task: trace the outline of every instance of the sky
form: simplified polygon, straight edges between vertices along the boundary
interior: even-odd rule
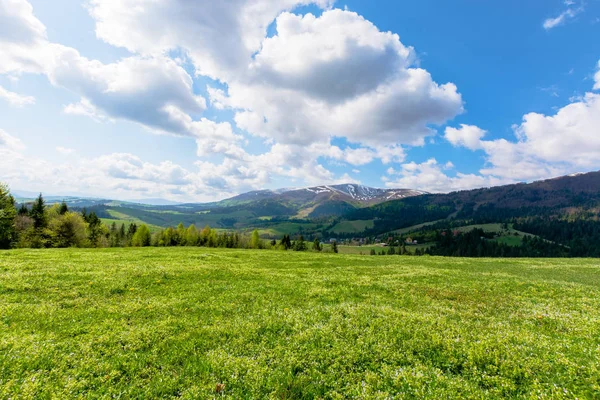
[[[600,0],[413,1],[365,0],[0,0],[0,179],[13,189],[64,195],[80,195],[127,200],[157,198],[189,202],[215,201],[251,190],[347,183],[445,192],[536,180],[600,169]]]

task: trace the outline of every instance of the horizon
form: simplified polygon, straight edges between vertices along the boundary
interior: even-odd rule
[[[447,5],[429,0],[413,4],[390,1],[337,0],[232,0],[223,4],[174,0],[135,7],[136,1],[91,0],[46,2],[41,0],[0,0],[0,25],[10,27],[0,32],[0,133],[0,179],[16,190],[121,200],[161,199],[181,203],[207,203],[253,191],[353,183],[375,188],[408,189],[440,193],[549,179],[600,170],[600,42],[591,38],[600,36],[600,1],[551,0],[540,5],[511,0],[500,4],[475,4],[462,0]]]

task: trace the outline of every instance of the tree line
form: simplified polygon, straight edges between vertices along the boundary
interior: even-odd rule
[[[181,222],[176,228],[170,227],[152,232],[148,225],[132,223],[128,224],[113,222],[109,225],[104,224],[94,211],[89,212],[85,209],[72,211],[65,202],[48,206],[41,193],[30,205],[23,203],[18,207],[6,184],[0,183],[0,249],[20,248],[117,247],[148,247],[195,246],[221,248],[276,249],[299,251],[323,251],[323,246],[316,237],[310,246],[301,234],[295,241],[287,234],[280,240],[263,241],[257,230],[248,235],[237,232],[218,231],[208,226],[200,230],[193,224],[186,227]],[[332,251],[337,253],[337,244],[333,243]]]

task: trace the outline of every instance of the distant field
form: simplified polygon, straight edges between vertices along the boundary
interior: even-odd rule
[[[343,233],[358,233],[362,232],[366,229],[371,229],[374,225],[374,220],[356,220],[352,221],[343,221],[335,225],[331,230],[334,234]]]
[[[137,218],[121,213],[117,212],[113,210],[109,210],[108,213],[114,218],[101,218],[101,221],[109,227],[111,226],[113,222],[117,224],[119,228],[123,223],[127,229],[132,223],[139,225],[146,223],[138,218]],[[150,224],[146,224],[150,227],[151,232],[160,231],[162,228],[158,226]]]
[[[501,243],[513,246],[520,246],[524,237],[526,236],[533,237],[534,235],[519,231],[512,228],[511,224],[509,224],[507,229],[503,229],[502,224],[498,223],[493,223],[489,224],[471,225],[464,227],[456,228],[459,232],[466,232],[470,231],[474,229],[481,229],[487,232],[492,232],[500,234],[495,240]]]
[[[428,222],[412,226],[405,228],[400,229],[390,232],[391,233],[399,234],[403,234],[417,230],[427,226],[433,225],[444,220],[440,220],[436,221]]]
[[[304,223],[286,222],[281,223],[277,223],[267,228],[258,229],[260,236],[268,236],[280,238],[282,236],[286,234],[291,235],[298,234],[302,234],[302,230],[310,230],[318,227],[318,224],[312,223]]]
[[[483,259],[451,259],[427,257],[362,257],[350,255],[192,248],[147,248],[141,249],[65,250],[21,250],[0,252],[0,398],[139,398],[313,399],[462,398],[482,399],[507,398],[600,398],[600,264],[599,260]]]
[[[387,252],[389,248],[378,245],[350,246],[343,245],[338,245],[338,250],[340,254],[365,255],[370,255],[371,250],[374,249],[378,255],[382,251]],[[424,250],[433,244],[422,244],[414,246],[412,245],[406,247],[409,252],[414,253],[416,249]],[[324,249],[329,249],[332,247],[328,244],[324,245]],[[396,245],[395,249],[397,252],[400,248]]]

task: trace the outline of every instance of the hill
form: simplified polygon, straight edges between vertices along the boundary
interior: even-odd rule
[[[209,203],[165,204],[160,205],[101,199],[66,197],[52,197],[47,199],[49,203],[65,201],[69,207],[77,209],[87,209],[94,212],[107,223],[111,221],[137,223],[144,222],[152,226],[161,227],[175,226],[182,222],[186,225],[194,224],[200,227],[207,225],[222,229],[236,229],[241,230],[258,228],[277,236],[288,233],[295,234],[302,231],[303,226],[308,224],[315,229],[311,220],[342,216],[354,210],[392,200],[407,198],[420,195],[425,192],[407,189],[380,189],[354,184],[319,186],[299,189],[265,190],[246,193],[222,201]],[[165,202],[159,199],[155,202]],[[22,199],[26,202],[31,199]]]
[[[483,256],[600,256],[600,175],[600,171],[562,177],[526,184],[518,184],[442,194],[431,194],[409,189],[378,189],[352,184],[250,192],[215,203],[155,206],[108,200],[73,198],[66,199],[71,207],[93,211],[107,224],[147,223],[155,231],[180,224],[202,227],[208,225],[216,229],[245,232],[257,229],[263,238],[280,239],[284,235],[312,237],[318,236],[323,240],[334,238],[340,241],[361,238],[360,242],[375,243],[384,240],[400,243],[409,236],[426,245],[421,250],[447,255],[464,254],[465,247],[474,246],[480,250],[466,249],[468,254]],[[441,240],[442,234],[455,231],[463,235],[454,244]],[[490,240],[482,247],[473,241],[479,236]],[[482,234],[471,234],[463,228],[482,229]],[[443,243],[452,249],[434,250]],[[491,226],[499,228],[490,231]]]

